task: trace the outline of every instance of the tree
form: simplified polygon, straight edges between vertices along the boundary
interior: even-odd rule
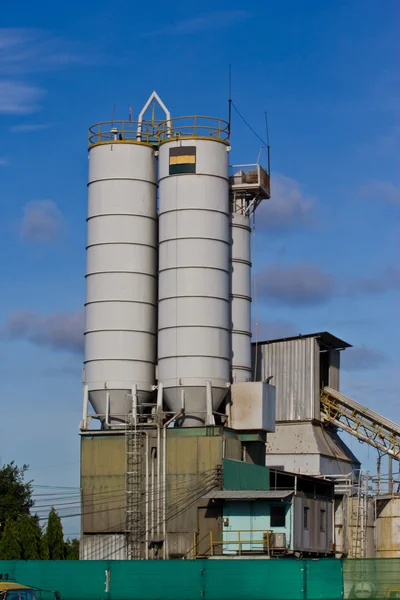
[[[8,520],[5,526],[0,542],[0,560],[21,560],[21,546],[19,538],[18,526],[16,522],[11,520]]]
[[[64,542],[63,529],[62,525],[61,520],[53,506],[50,511],[47,525],[46,534],[47,543],[49,551],[49,558],[52,560],[64,560]]]
[[[65,543],[65,559],[68,560],[79,560],[79,540],[75,538],[73,539],[68,539]]]
[[[21,546],[21,558],[25,560],[38,560],[42,558],[41,553],[42,549],[41,544],[43,533],[38,521],[35,517],[25,515],[16,521],[18,539]]]
[[[0,467],[0,531],[3,530],[7,520],[15,520],[24,515],[29,515],[32,507],[34,503],[32,499],[32,482],[25,482],[24,477],[28,467],[26,464],[18,468],[13,461],[8,464]]]

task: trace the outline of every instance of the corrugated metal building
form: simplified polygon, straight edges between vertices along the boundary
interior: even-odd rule
[[[276,422],[316,420],[320,420],[320,390],[326,385],[339,390],[340,350],[351,346],[347,343],[326,332],[303,336],[255,343],[252,346],[254,370],[258,381],[265,381],[272,377],[271,383],[276,386]]]
[[[213,490],[206,495],[211,509],[220,510],[222,522],[222,532],[211,532],[209,536],[209,551],[213,555],[255,555],[259,554],[282,555],[290,554],[322,556],[333,555],[335,549],[333,545],[333,504],[334,484],[329,481],[264,468],[269,477],[268,489]]]
[[[340,376],[340,352],[351,345],[327,332],[320,332],[303,336],[253,343],[252,347],[254,372],[258,381],[270,381],[276,387],[276,430],[267,437],[266,465],[280,469],[312,475],[322,475],[345,474],[360,468],[360,463],[350,450],[338,436],[336,428],[322,422],[320,404],[321,390],[326,386],[339,390]]]

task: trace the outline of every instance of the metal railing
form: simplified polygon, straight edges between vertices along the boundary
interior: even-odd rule
[[[191,138],[210,139],[226,143],[229,143],[229,124],[224,120],[207,116],[184,116],[171,119],[170,121],[165,121],[160,124],[158,129],[159,143],[170,141],[174,139],[186,139]]]
[[[159,136],[158,136],[160,121],[143,121],[140,125],[137,121],[121,120],[114,120],[112,121],[102,122],[92,125],[89,129],[89,147],[104,143],[133,142],[138,142],[147,143],[153,145],[158,145]]]
[[[272,530],[228,530],[223,532],[223,539],[215,539],[215,535],[221,535],[221,532],[217,532],[210,531],[208,535],[209,542],[209,546],[205,553],[199,554],[199,536],[198,532],[194,532],[194,556],[197,558],[209,556],[214,556],[222,554],[228,545],[234,546],[230,550],[240,556],[244,554],[259,553],[270,555],[272,549],[271,544]],[[260,534],[260,538],[254,538],[252,534]],[[247,549],[242,547],[245,545],[251,546]],[[216,550],[219,548],[222,549],[220,553]],[[255,548],[256,545],[262,548]],[[227,539],[226,535],[229,535],[229,539]]]

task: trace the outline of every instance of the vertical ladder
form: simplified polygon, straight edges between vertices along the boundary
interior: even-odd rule
[[[144,521],[143,514],[143,489],[144,433],[137,428],[137,418],[136,411],[132,411],[128,416],[126,424],[126,433],[125,437],[126,445],[126,471],[125,480],[126,502],[126,527],[127,559],[136,560],[143,559],[144,537],[143,525]]]
[[[351,542],[349,550],[349,556],[352,558],[365,558],[367,553],[367,527],[368,505],[368,478],[360,474],[358,484],[356,490],[356,496],[351,497],[350,521],[349,525],[350,529],[350,538]]]

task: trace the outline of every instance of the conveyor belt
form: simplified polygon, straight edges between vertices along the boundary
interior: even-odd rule
[[[321,414],[324,420],[329,421],[360,440],[373,446],[383,453],[390,455],[400,462],[400,426],[368,408],[335,390],[326,386],[321,393]]]

